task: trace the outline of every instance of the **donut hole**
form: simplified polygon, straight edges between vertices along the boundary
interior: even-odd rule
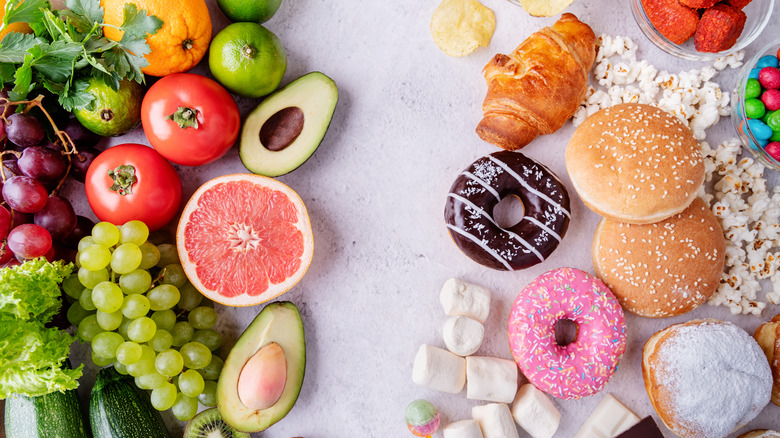
[[[493,217],[499,227],[506,229],[512,228],[519,223],[525,215],[525,208],[520,198],[516,195],[512,195],[505,197],[498,202],[494,208],[493,213]]]
[[[554,328],[555,338],[556,344],[559,346],[564,347],[576,341],[578,333],[578,327],[577,323],[569,319],[564,318],[556,321]]]

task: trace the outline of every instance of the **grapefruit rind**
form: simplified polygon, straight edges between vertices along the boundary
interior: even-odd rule
[[[313,256],[313,236],[311,225],[305,205],[297,193],[286,185],[274,179],[254,174],[232,174],[218,177],[208,181],[198,188],[187,203],[183,211],[177,229],[177,247],[184,271],[193,286],[209,299],[224,305],[234,307],[241,307],[252,306],[266,302],[275,298],[284,293],[297,284],[307,271]],[[198,266],[196,261],[191,258],[186,246],[186,233],[187,225],[191,223],[192,214],[199,210],[199,201],[204,194],[218,185],[238,181],[244,181],[279,192],[285,195],[298,210],[296,226],[303,236],[303,252],[300,258],[300,264],[297,270],[283,281],[275,284],[270,283],[267,290],[257,295],[251,295],[244,293],[234,296],[225,296],[216,290],[205,285],[198,274]]]

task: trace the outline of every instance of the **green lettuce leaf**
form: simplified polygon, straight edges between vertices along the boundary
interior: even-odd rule
[[[63,279],[73,271],[73,265],[58,261],[51,263],[42,258],[39,258],[11,268],[0,269],[0,326],[12,325],[1,321],[20,321],[35,320],[43,324],[47,323],[58,312],[61,305],[61,292],[59,286]]]
[[[78,379],[82,374],[83,364],[76,369],[69,369],[66,360],[74,338],[66,333],[55,328],[45,328],[41,321],[19,321],[12,324],[0,322],[0,400],[12,394],[21,394],[29,396],[38,396],[57,391],[64,391],[78,387]]]

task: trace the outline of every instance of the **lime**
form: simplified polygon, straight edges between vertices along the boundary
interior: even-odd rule
[[[102,136],[117,136],[127,133],[139,124],[141,120],[141,105],[144,93],[143,87],[135,81],[122,80],[117,92],[101,78],[92,78],[86,91],[94,96],[94,100],[83,108],[75,110],[74,114],[84,127]]]
[[[262,23],[270,19],[277,11],[281,4],[281,0],[217,0],[218,6],[229,19],[234,22],[249,22]]]
[[[218,81],[229,90],[237,94],[248,97],[262,97],[274,91],[279,85],[286,71],[287,59],[281,43],[277,36],[259,24],[243,22],[229,25],[215,36],[211,43],[209,55],[209,65],[211,72]]]

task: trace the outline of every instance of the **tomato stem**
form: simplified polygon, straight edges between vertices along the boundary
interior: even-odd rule
[[[199,126],[197,118],[199,114],[198,110],[194,108],[179,106],[175,112],[165,117],[165,119],[169,120],[173,120],[180,128],[184,129],[191,127],[195,129],[199,129]]]
[[[131,165],[123,165],[118,166],[114,169],[108,170],[108,176],[113,180],[113,184],[108,188],[113,191],[114,191],[123,196],[132,194],[132,186],[137,182],[137,178],[135,175],[135,168]]]

